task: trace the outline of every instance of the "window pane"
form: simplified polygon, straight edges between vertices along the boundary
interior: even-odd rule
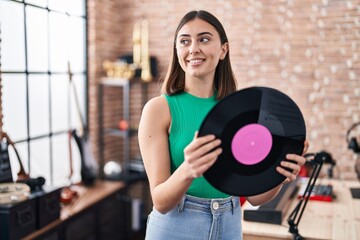
[[[29,71],[41,71],[43,72],[48,70],[48,43],[47,39],[48,35],[47,26],[47,10],[45,10],[33,7],[28,6],[26,7],[27,15],[27,34],[28,42],[27,40],[28,48],[28,67]]]
[[[27,148],[28,146],[27,142],[23,142],[21,143],[17,143],[15,146],[16,149],[19,155],[20,159],[19,160],[13,148],[11,147],[9,147],[9,154],[11,167],[13,179],[15,181],[17,180],[19,171],[20,171],[20,161],[23,166],[25,171],[28,175],[28,150]]]
[[[53,137],[52,147],[53,151],[53,168],[54,184],[57,185],[61,185],[68,184],[69,182],[70,167],[69,152],[69,139],[67,134],[60,134],[62,135],[57,135]]]
[[[49,123],[49,94],[48,79],[48,75],[29,75],[29,94],[30,128],[30,137],[36,137],[36,136],[48,134],[50,130]]]
[[[25,71],[25,46],[24,23],[23,4],[13,2],[9,1],[0,1],[0,18],[1,36],[2,40],[1,44],[2,68],[3,71]]]
[[[68,37],[68,27],[69,29],[68,19],[67,15],[53,12],[50,12],[49,18],[50,40],[50,71],[67,72],[67,62],[69,61],[68,40],[67,35]]]
[[[86,100],[86,37],[85,0],[38,0],[6,1],[0,0],[0,24],[2,40],[1,44],[2,70],[9,71],[24,72],[24,74],[3,74],[3,97],[4,129],[14,142],[18,142],[17,147],[24,167],[27,172],[30,166],[31,177],[44,176],[48,185],[55,183],[59,184],[68,183],[69,167],[69,142],[68,135],[64,133],[70,128],[79,129],[80,124],[73,91],[70,87],[67,73],[67,62],[71,61],[74,74],[73,80],[76,88],[82,116],[85,118]],[[71,140],[74,171],[72,181],[76,182],[80,181],[80,155],[75,141]],[[10,148],[10,156],[14,181],[20,168],[15,152]],[[44,135],[41,139],[32,139],[28,141],[29,137],[38,137]],[[32,72],[43,72],[47,74],[32,74]],[[26,10],[26,19],[24,19],[24,10]],[[50,9],[42,9],[50,5]],[[52,9],[60,12],[51,12]],[[27,70],[30,75],[26,76]]]
[[[14,75],[6,74],[2,75],[3,84],[2,95],[3,106],[3,110],[4,118],[3,116],[4,129],[14,141],[25,139],[27,138],[27,120],[26,97],[26,86],[25,75],[19,74],[12,74]]]
[[[47,5],[47,0],[27,0],[24,2],[31,4],[42,7],[46,7]]]
[[[52,10],[54,10],[62,12],[68,12],[70,6],[69,6],[70,4],[68,3],[72,0],[49,0],[49,8]]]
[[[70,125],[69,112],[69,81],[67,75],[51,75],[51,108],[52,128],[54,132],[60,131],[64,131],[68,129]]]
[[[71,39],[69,39],[69,52],[72,69],[75,72],[81,72],[85,71],[86,64],[85,61],[85,44],[84,44],[86,40],[85,37],[85,21],[83,18],[79,18],[73,17],[74,18],[69,18],[69,31],[66,36],[71,36]]]
[[[68,5],[72,7],[69,9],[69,13],[72,14],[79,16],[85,16],[85,0],[71,0],[71,5]]]
[[[31,163],[30,167],[31,171],[31,177],[44,177],[46,181],[46,185],[50,185],[51,183],[50,172],[50,157],[49,138],[41,138],[43,139],[33,140],[31,142],[30,148],[31,156]]]
[[[76,129],[82,128],[82,122],[84,123],[86,119],[85,110],[85,100],[86,102],[85,95],[85,79],[83,75],[74,75],[73,78],[73,83],[71,91],[71,128]],[[75,99],[75,89],[78,100],[80,109],[78,109]],[[82,118],[80,121],[79,110]]]
[[[85,14],[85,4],[84,0],[49,0],[49,7],[50,9],[59,11],[64,12],[68,12],[68,13],[80,16],[84,16]]]

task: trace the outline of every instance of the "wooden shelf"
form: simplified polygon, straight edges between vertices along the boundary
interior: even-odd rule
[[[90,187],[76,186],[78,194],[78,197],[69,204],[62,207],[61,212],[60,218],[54,221],[22,239],[27,240],[35,239],[44,234],[53,230],[60,226],[67,221],[68,221],[77,216],[81,213],[115,193],[121,191],[125,187],[125,183],[120,181],[96,181],[94,186]]]
[[[72,203],[63,207],[60,218],[63,221],[72,216],[77,214],[105,198],[110,195],[120,190],[125,187],[125,183],[120,181],[97,181],[94,186],[90,187],[80,187],[78,193],[78,198]]]

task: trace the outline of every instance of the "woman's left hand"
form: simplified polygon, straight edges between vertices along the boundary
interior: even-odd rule
[[[303,151],[302,156],[294,154],[287,154],[286,157],[287,160],[283,161],[281,161],[280,165],[276,169],[279,173],[285,176],[286,178],[285,182],[288,182],[296,180],[296,178],[302,166],[305,164],[306,160],[303,156],[307,151],[309,147],[309,144],[307,140],[304,143],[304,147]]]

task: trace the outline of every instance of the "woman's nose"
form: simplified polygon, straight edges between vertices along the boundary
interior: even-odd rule
[[[200,53],[198,52],[200,52],[200,48],[199,44],[195,41],[193,42],[192,43],[190,47],[190,54]]]

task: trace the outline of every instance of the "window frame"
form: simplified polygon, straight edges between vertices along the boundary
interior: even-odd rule
[[[24,30],[25,45],[24,49],[25,63],[25,71],[13,71],[2,68],[0,70],[2,75],[8,75],[13,76],[21,74],[25,76],[26,108],[26,137],[14,141],[15,146],[22,143],[26,143],[27,160],[27,164],[22,163],[29,173],[32,178],[37,176],[31,176],[31,171],[32,153],[31,147],[34,140],[49,139],[49,149],[50,175],[50,179],[47,179],[47,185],[52,185],[57,182],[54,178],[54,161],[52,144],[54,137],[64,134],[68,134],[73,129],[70,125],[68,130],[54,131],[51,124],[52,112],[52,107],[50,102],[48,109],[49,121],[49,132],[45,134],[35,136],[31,136],[30,131],[30,117],[29,88],[29,80],[30,76],[39,75],[43,75],[47,77],[48,84],[51,85],[51,81],[52,76],[68,74],[68,71],[52,71],[50,65],[50,36],[51,32],[47,31],[48,39],[47,38],[48,48],[48,71],[30,71],[28,61],[29,61],[29,57],[27,25],[27,16],[26,7],[28,6],[41,9],[47,11],[47,26],[49,30],[49,17],[51,13],[57,13],[64,14],[71,18],[72,17],[80,18],[84,20],[84,54],[83,59],[84,65],[84,71],[73,72],[74,78],[79,77],[83,77],[85,90],[83,89],[84,93],[83,106],[80,107],[84,110],[83,117],[83,123],[87,129],[89,116],[88,103],[88,89],[89,87],[88,78],[88,25],[87,0],[83,0],[84,11],[84,15],[77,15],[67,12],[55,10],[49,8],[49,1],[46,1],[46,7],[33,4],[25,1],[7,0],[0,0],[3,1],[13,2],[22,5]],[[74,101],[72,101],[72,106],[69,105],[67,110],[71,118],[73,114],[72,113],[71,108],[77,108],[74,106]],[[50,101],[53,99],[51,95],[52,93],[50,85],[48,92]],[[72,88],[67,88],[67,94],[71,94]],[[13,176],[17,175],[12,168]],[[6,119],[3,119],[4,125],[6,125]],[[71,5],[71,0],[67,3]],[[1,22],[0,24],[0,32],[1,30]],[[75,147],[76,146],[75,144],[71,144]]]

